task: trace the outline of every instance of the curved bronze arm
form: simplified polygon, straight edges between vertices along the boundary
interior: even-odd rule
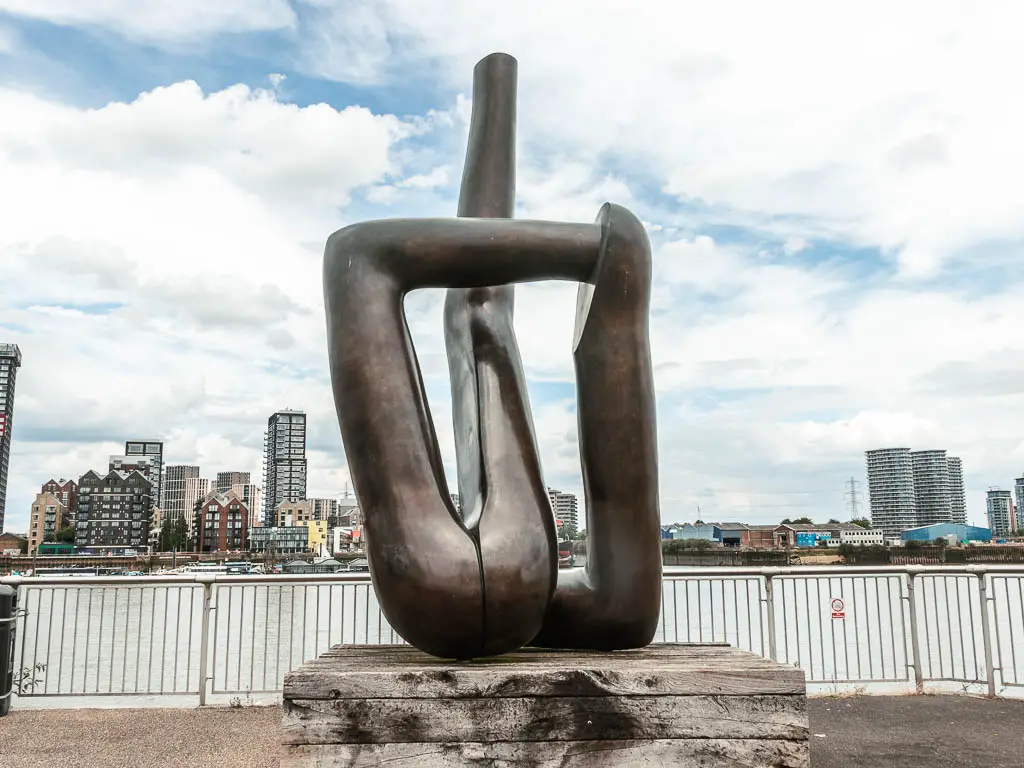
[[[577,384],[577,409],[586,504],[588,553],[586,569],[563,570],[542,631],[533,643],[539,646],[612,650],[645,646],[652,640],[658,624],[662,584],[656,409],[648,326],[651,279],[651,248],[642,224],[624,208],[606,204],[599,218],[604,235],[598,267],[592,280],[579,286],[574,352]]]
[[[330,237],[323,262],[330,362],[335,401],[351,473],[364,515],[368,557],[375,589],[386,617],[402,636],[417,647],[440,656],[466,658],[504,652],[528,643],[540,628],[554,584],[552,543],[543,526],[553,529],[549,506],[544,511],[522,497],[520,478],[529,477],[536,450],[524,442],[522,426],[527,421],[520,401],[503,396],[512,371],[501,354],[486,354],[476,391],[488,404],[481,443],[495,480],[486,489],[488,510],[474,529],[463,523],[451,504],[421,377],[401,305],[406,291],[429,285],[467,287],[535,279],[588,279],[598,261],[601,227],[530,221],[454,219],[382,221],[353,225]],[[516,524],[489,526],[488,520],[504,520]]]

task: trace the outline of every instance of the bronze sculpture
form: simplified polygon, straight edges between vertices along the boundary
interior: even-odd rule
[[[383,613],[398,633],[417,648],[440,657],[463,659],[500,654],[526,645],[613,650],[648,645],[656,629],[661,597],[661,574],[655,408],[648,326],[651,272],[650,246],[642,224],[626,209],[605,203],[595,225],[511,220],[514,204],[516,60],[504,54],[491,54],[475,67],[471,130],[457,219],[385,220],[352,225],[331,235],[325,251],[324,282],[332,385],[349,467],[362,510],[372,579]],[[587,568],[558,572],[554,520],[543,479],[513,322],[514,283],[542,278],[580,282],[574,348],[589,551]],[[446,286],[445,333],[452,385],[461,516],[451,503],[419,369],[401,305],[408,290]]]

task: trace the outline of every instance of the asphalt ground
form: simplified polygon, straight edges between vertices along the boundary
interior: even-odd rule
[[[812,768],[1024,768],[1024,700],[967,698],[963,696],[868,696],[809,699]]]
[[[280,714],[277,707],[246,707],[242,708],[168,709],[101,709],[15,710],[0,720],[0,768],[277,768]],[[809,699],[812,768],[1022,768],[1024,764],[1024,701],[994,700],[956,696],[863,696]]]

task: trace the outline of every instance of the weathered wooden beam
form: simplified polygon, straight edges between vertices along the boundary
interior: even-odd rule
[[[462,768],[466,766],[499,766],[507,768],[664,768],[668,766],[748,768],[809,768],[810,764],[806,742],[723,739],[692,739],[688,740],[559,742],[453,743],[385,744],[294,746],[286,748],[280,763],[281,768],[359,768],[385,765],[389,768]]]
[[[807,740],[806,699],[801,696],[603,696],[581,697],[492,698],[447,700],[440,706],[437,699],[390,699],[286,700],[283,721],[286,744],[375,743],[427,742],[556,741],[719,738]]]
[[[657,765],[806,767],[809,759],[805,685],[802,671],[726,646],[667,645],[627,651],[591,652],[525,649],[513,654],[469,662],[455,662],[434,658],[407,646],[338,646],[285,677],[283,728],[287,755],[282,766],[314,767],[377,765],[437,767],[462,765],[543,766],[652,766]]]
[[[524,651],[466,664],[435,659],[406,646],[338,646],[289,674],[285,681],[285,699],[437,698],[464,698],[623,695],[687,695],[802,694],[806,691],[803,672],[750,654],[740,654],[728,646],[667,645],[638,650],[609,653],[583,652]]]

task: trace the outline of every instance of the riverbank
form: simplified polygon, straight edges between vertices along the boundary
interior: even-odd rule
[[[241,707],[165,710],[87,709],[13,712],[0,720],[0,768],[152,768],[156,766],[188,766],[192,768],[278,768],[280,710],[276,707]],[[1024,739],[1018,724],[1024,722],[1024,702],[951,696],[854,697],[816,698],[809,700],[813,768],[1019,768]]]

